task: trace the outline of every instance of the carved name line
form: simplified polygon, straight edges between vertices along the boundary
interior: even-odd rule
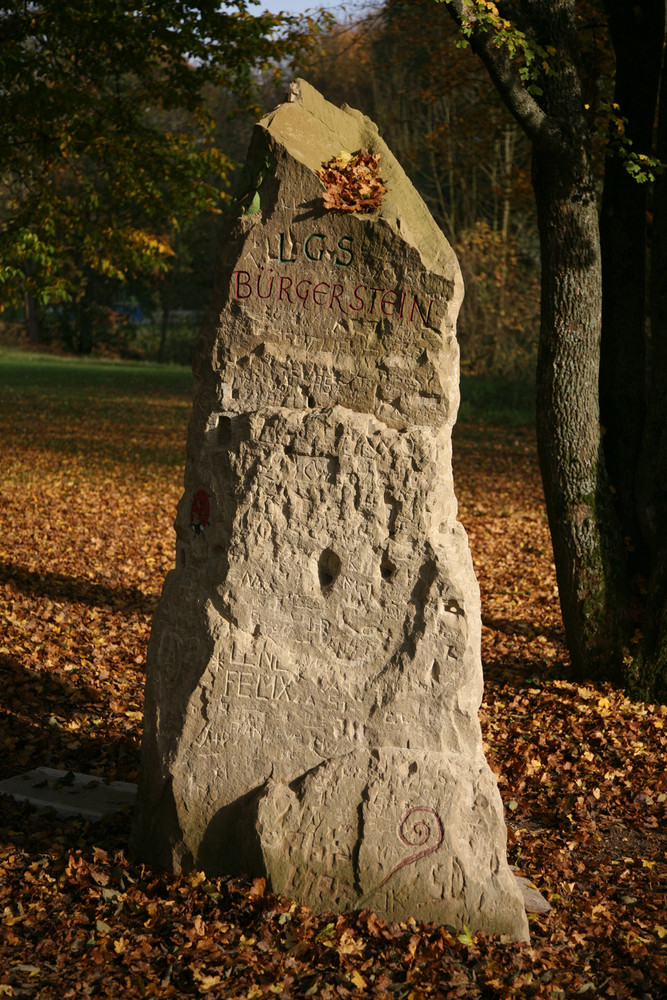
[[[290,689],[293,679],[287,671],[277,671],[269,675],[258,674],[248,670],[228,668],[225,673],[224,697],[236,696],[240,698],[245,698],[270,701],[292,701]]]
[[[220,667],[224,669],[223,697],[228,698],[235,697],[260,701],[293,701],[291,687],[297,678],[281,665],[276,655],[270,652],[266,645],[250,654],[239,649],[236,641],[232,644],[231,661],[228,666],[223,667],[224,654],[219,654],[218,659]]]
[[[388,333],[382,330],[382,339],[376,339],[371,333],[357,342],[355,332],[346,332],[340,326],[335,334],[305,334],[301,331],[280,330],[279,342],[310,352],[316,352],[327,355],[334,362],[349,358],[350,344],[354,340],[363,351],[365,356],[384,356],[389,348],[402,349],[415,349],[415,338],[414,327],[404,326],[396,326]],[[431,330],[436,337],[437,333],[431,326]]]
[[[386,289],[380,286],[369,286],[359,283],[351,291],[349,286],[337,282],[331,283],[324,281],[315,282],[306,278],[296,279],[286,275],[275,275],[272,268],[261,266],[255,276],[246,270],[235,270],[232,274],[232,292],[234,300],[260,299],[280,302],[305,309],[310,301],[315,306],[348,316],[361,315],[378,319],[382,317],[396,317],[408,323],[419,322],[425,327],[429,326],[434,299],[428,298],[428,304],[420,303],[416,293],[409,293],[395,289]]]

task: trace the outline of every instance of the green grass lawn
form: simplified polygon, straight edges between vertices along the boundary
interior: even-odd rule
[[[5,447],[25,447],[48,448],[55,456],[86,457],[88,470],[96,464],[102,474],[117,467],[163,464],[169,466],[184,464],[186,430],[191,408],[192,374],[189,368],[151,363],[56,357],[16,351],[0,351],[0,426]]]
[[[38,407],[59,410],[65,405],[71,414],[89,411],[91,421],[112,409],[115,415],[117,401],[124,400],[129,408],[127,414],[129,424],[143,400],[161,401],[165,408],[163,416],[168,419],[170,402],[175,403],[179,412],[183,401],[190,401],[192,375],[189,367],[142,362],[115,361],[103,359],[63,357],[12,350],[0,350],[0,391],[4,405],[20,407],[27,417]],[[529,380],[507,380],[499,378],[467,375],[461,377],[461,401],[458,421],[465,423],[513,426],[532,426],[534,421],[534,384]]]

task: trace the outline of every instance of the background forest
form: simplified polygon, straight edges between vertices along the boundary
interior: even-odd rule
[[[464,371],[517,377],[533,373],[539,319],[539,253],[530,177],[530,145],[499,99],[482,65],[461,42],[456,27],[434,0],[390,1],[350,21],[302,18],[288,23],[289,35],[270,35],[276,21],[269,16],[244,39],[230,65],[196,81],[174,79],[158,53],[149,73],[145,59],[137,71],[136,51],[149,52],[149,39],[138,33],[120,59],[116,44],[105,58],[99,22],[74,9],[72,23],[45,10],[50,23],[17,26],[16,50],[30,31],[42,32],[39,77],[31,92],[17,95],[16,77],[7,63],[3,114],[10,140],[0,188],[2,336],[6,344],[26,340],[75,352],[189,362],[200,318],[210,299],[217,237],[256,116],[280,102],[288,78],[302,74],[331,101],[359,108],[375,121],[460,257],[467,290],[459,326]],[[80,51],[84,34],[90,37],[94,60],[82,62]],[[179,39],[179,48],[201,55],[192,40]],[[119,39],[127,42],[127,25],[117,24]],[[203,68],[200,62],[188,70],[193,76]]]

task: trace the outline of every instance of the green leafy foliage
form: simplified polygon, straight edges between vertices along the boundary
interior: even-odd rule
[[[125,0],[99,5],[83,0],[42,0],[34,5],[12,0],[0,9],[0,125],[4,137],[0,152],[0,305],[22,302],[26,292],[42,305],[94,298],[89,286],[97,280],[123,282],[137,275],[159,275],[171,266],[174,236],[201,212],[220,212],[231,161],[214,143],[215,122],[206,100],[206,87],[217,86],[236,92],[239,107],[255,107],[253,68],[286,57],[297,42],[275,30],[284,22],[268,13],[252,16],[245,0],[223,3],[201,0],[196,5],[180,0],[141,3]]]
[[[620,158],[627,173],[638,183],[642,184],[655,182],[656,178],[663,174],[666,166],[660,159],[652,155],[637,152],[633,147],[633,142],[627,134],[628,119],[622,115],[619,103],[603,103],[602,112],[607,115],[608,121],[607,139],[609,150]]]
[[[460,24],[461,39],[458,44],[467,45],[474,35],[488,35],[493,39],[493,44],[515,63],[521,80],[530,94],[538,97],[543,93],[538,83],[539,77],[553,72],[550,62],[556,51],[552,46],[544,47],[526,32],[520,29],[518,25],[502,15],[497,4],[489,0],[467,0],[462,13]],[[451,4],[453,0],[436,0],[437,3]]]

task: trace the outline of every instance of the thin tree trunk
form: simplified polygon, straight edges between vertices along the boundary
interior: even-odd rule
[[[31,291],[26,291],[24,299],[25,309],[26,326],[28,341],[31,346],[35,346],[40,344],[42,340],[40,318],[38,306],[34,296]]]
[[[648,582],[645,619],[641,622],[642,642],[641,649],[628,668],[627,685],[633,696],[649,701],[667,701],[667,273],[667,174],[663,173],[655,182],[654,189],[651,240],[650,312],[651,320],[647,354],[647,414],[639,470],[637,497],[640,522],[651,564]],[[667,163],[667,65],[663,65],[659,104],[660,108],[656,144],[656,158]]]
[[[638,572],[647,577],[651,560],[643,540],[636,503],[637,469],[646,414],[646,226],[648,185],[640,183],[628,172],[622,155],[612,147],[606,162],[600,221],[603,268],[603,300],[600,387],[601,416],[605,429],[604,444],[607,467],[626,544],[631,576]],[[665,0],[644,0],[631,4],[623,0],[604,0],[616,56],[614,101],[618,106],[617,114],[626,120],[623,141],[630,141],[629,152],[651,154],[665,25]]]
[[[585,116],[575,0],[552,0],[531,7],[532,28],[539,43],[553,45],[556,70],[545,78],[541,106],[551,127],[536,130],[533,139],[533,178],[540,238],[542,277],[541,322],[537,372],[537,428],[539,456],[553,546],[563,620],[573,667],[578,675],[621,681],[628,628],[627,580],[623,549],[606,472],[599,407],[599,373],[602,306],[601,248],[589,128]]]
[[[169,324],[170,312],[170,307],[167,293],[163,291],[161,297],[162,303],[162,312],[160,330],[160,337],[157,354],[157,361],[160,363],[165,362],[167,337]]]

